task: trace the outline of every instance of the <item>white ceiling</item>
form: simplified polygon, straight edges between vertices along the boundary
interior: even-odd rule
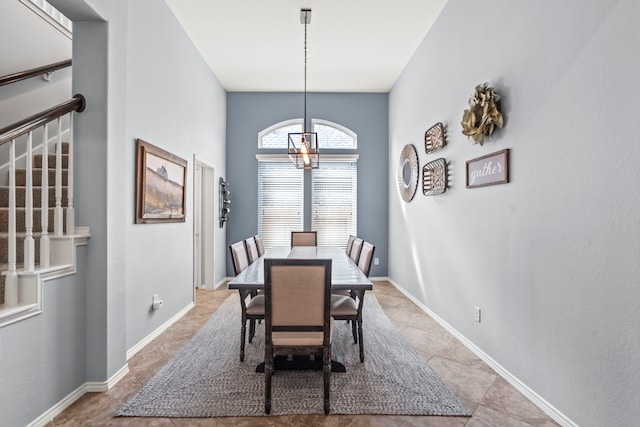
[[[307,91],[312,92],[388,92],[445,5],[447,0],[165,0],[223,86],[228,91],[301,92],[304,87],[304,25],[300,23],[300,8],[312,8],[311,22],[308,26],[307,63]]]

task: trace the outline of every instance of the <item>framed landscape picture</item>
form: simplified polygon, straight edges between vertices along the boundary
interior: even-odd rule
[[[466,187],[470,188],[509,183],[509,149],[505,149],[497,152],[473,159],[466,162]]]
[[[136,139],[136,212],[135,223],[185,222],[185,205],[186,199],[185,195],[186,183],[187,161],[155,146],[141,139]]]

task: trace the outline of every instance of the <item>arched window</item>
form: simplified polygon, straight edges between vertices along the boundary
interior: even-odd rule
[[[258,137],[258,148],[279,149],[288,149],[288,133],[298,133],[303,131],[303,119],[292,119],[277,123],[259,132]]]
[[[357,137],[356,133],[345,127],[329,121],[318,119],[312,119],[312,125],[313,131],[317,133],[320,149],[357,149]]]
[[[336,123],[320,119],[312,119],[312,130],[318,133],[318,138],[320,149],[357,149],[357,134],[349,129]],[[295,133],[302,132],[303,128],[303,119],[292,119],[277,123],[259,132],[258,137],[258,148],[273,149],[287,149],[288,145],[287,137],[289,133]]]
[[[303,132],[303,119],[293,119],[277,123],[265,129],[258,134],[258,148],[284,150],[279,154],[257,154],[258,166],[258,232],[262,236],[265,249],[289,244],[290,230],[303,230],[306,216],[310,221],[312,230],[318,231],[318,245],[323,246],[345,246],[350,235],[357,235],[357,167],[358,155],[354,153],[335,154],[337,153],[321,154],[320,167],[307,174],[293,165],[284,151],[288,146],[288,133]],[[355,150],[357,146],[357,135],[348,128],[326,120],[312,119],[312,131],[317,132],[320,150],[331,149]],[[305,198],[305,179],[311,179],[310,197]]]

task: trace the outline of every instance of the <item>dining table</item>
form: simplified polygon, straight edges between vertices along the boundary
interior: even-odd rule
[[[326,259],[332,259],[331,292],[344,291],[353,291],[358,298],[364,298],[365,291],[373,289],[373,285],[369,278],[364,274],[353,260],[348,256],[343,248],[326,246],[299,246],[287,247],[274,247],[266,251],[264,255],[260,257],[231,280],[228,284],[228,289],[239,290],[241,295],[253,292],[262,291],[264,287],[264,260],[269,258]],[[274,361],[276,370],[317,369],[322,369],[320,364],[316,361],[298,357],[279,357]],[[332,372],[345,372],[346,368],[343,363],[332,356]],[[256,372],[264,372],[264,361],[256,366]]]

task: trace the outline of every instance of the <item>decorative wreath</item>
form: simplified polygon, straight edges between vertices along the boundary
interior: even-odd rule
[[[478,143],[482,146],[486,136],[491,135],[496,127],[502,128],[504,123],[502,115],[500,111],[500,96],[496,93],[492,87],[488,87],[488,83],[484,83],[477,86],[473,95],[469,100],[469,109],[464,110],[462,121],[462,133],[467,136],[473,144]]]

